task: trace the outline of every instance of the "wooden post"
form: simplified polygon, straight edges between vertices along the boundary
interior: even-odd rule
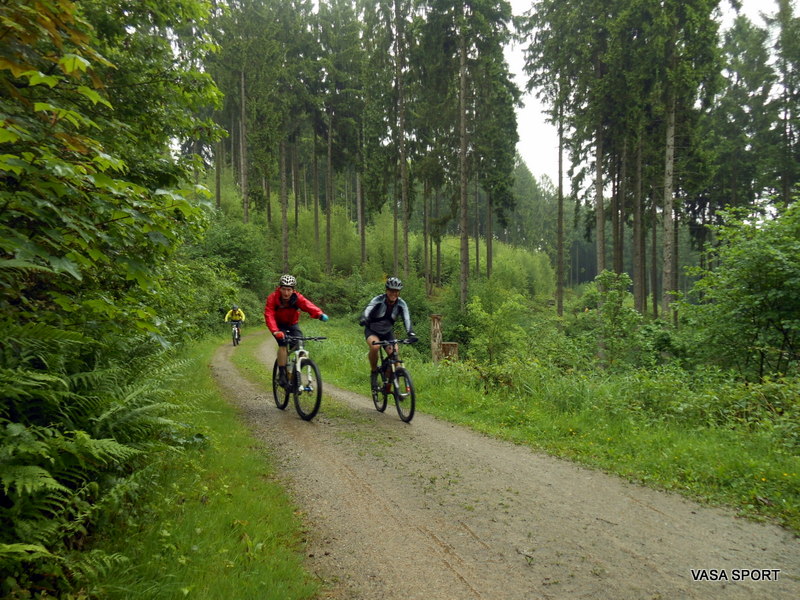
[[[442,342],[442,359],[454,361],[458,360],[458,342]]]
[[[431,352],[432,360],[435,365],[442,358],[442,336],[441,323],[442,315],[435,314],[430,316],[431,320]]]

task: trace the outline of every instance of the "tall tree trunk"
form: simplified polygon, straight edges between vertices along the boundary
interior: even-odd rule
[[[615,214],[615,238],[613,254],[614,256],[614,269],[617,274],[621,274],[624,270],[625,223],[626,217],[625,209],[627,189],[628,142],[627,138],[623,141],[623,145],[617,193],[617,198]]]
[[[295,235],[297,235],[299,219],[299,202],[300,198],[299,189],[298,164],[297,147],[296,137],[291,146],[291,163],[292,185],[294,200],[294,223]]]
[[[475,180],[475,222],[474,226],[475,238],[475,253],[476,267],[475,271],[476,277],[480,277],[480,250],[479,246],[480,226],[480,216],[479,195],[478,180],[476,175]]]
[[[282,138],[279,148],[280,189],[281,219],[283,262],[283,270],[285,273],[289,271],[289,247],[288,224],[288,196],[286,170],[286,142]]]
[[[657,203],[654,197],[651,200],[651,236],[651,287],[653,311],[653,317],[657,319],[659,315],[658,278],[658,255],[657,232],[658,232]]]
[[[787,60],[781,61],[782,82],[784,82],[783,89],[781,94],[782,102],[782,108],[780,117],[781,121],[781,135],[782,141],[780,173],[780,196],[784,210],[788,207],[791,201],[792,177],[791,173],[795,162],[793,159],[793,146],[792,139],[794,137],[791,124],[791,114],[789,108],[792,104],[790,97],[791,90],[789,86],[785,84],[789,79],[786,66]]]
[[[467,129],[466,120],[467,56],[466,39],[464,30],[465,25],[462,21],[460,36],[459,100],[459,111],[460,125],[459,129],[460,145],[459,153],[460,197],[460,261],[461,265],[460,298],[460,306],[462,310],[466,308],[469,272],[468,208],[467,195]]]
[[[426,284],[426,293],[430,294],[431,290],[430,283],[430,271],[429,248],[430,239],[429,238],[429,212],[428,214],[430,189],[428,182],[426,180],[423,185],[423,274]]]
[[[396,51],[396,77],[398,112],[398,144],[400,168],[400,178],[403,236],[403,268],[404,276],[408,278],[409,270],[409,217],[410,213],[409,200],[409,182],[406,151],[406,140],[405,130],[406,124],[404,78],[405,48],[405,37],[404,30],[405,16],[402,11],[402,0],[395,0],[394,4],[396,33],[395,37]]]
[[[557,203],[557,245],[556,268],[556,303],[558,316],[563,316],[564,280],[564,207],[563,184],[563,162],[564,140],[564,130],[563,107],[559,103],[558,128],[558,180]]]
[[[360,173],[356,173],[356,204],[358,227],[360,242],[360,250],[361,264],[366,265],[366,241],[364,204]]]
[[[306,210],[308,209],[308,183],[307,168],[305,164],[301,164],[299,168],[299,176],[301,188],[302,204],[303,209]]]
[[[662,284],[662,316],[667,319],[671,303],[673,299],[673,280],[675,267],[674,246],[674,229],[673,212],[674,208],[673,185],[676,104],[675,93],[671,92],[667,105],[665,155],[663,206],[663,261]]]
[[[603,133],[601,127],[598,125],[596,133],[596,153],[595,194],[596,192],[595,207],[596,237],[596,249],[597,255],[596,260],[598,276],[605,268],[605,218],[603,194]]]
[[[645,310],[645,290],[644,263],[645,249],[642,204],[642,148],[643,144],[641,127],[637,139],[635,179],[634,183],[633,230],[633,285],[634,307],[639,313],[644,314]]]
[[[401,201],[397,196],[397,187],[395,186],[392,197],[393,223],[393,272],[396,276],[399,272],[399,242],[398,229],[399,211],[398,206]]]
[[[673,219],[674,224],[673,229],[674,266],[672,277],[672,290],[678,291],[680,257],[679,244],[679,213],[675,212]],[[672,317],[673,315],[673,323],[676,327],[678,324],[678,314],[673,304]]]
[[[487,278],[491,278],[492,270],[493,248],[493,224],[494,218],[493,196],[489,192],[487,200],[488,204],[486,230],[486,270]]]
[[[261,175],[261,188],[264,192],[264,197],[266,205],[267,211],[267,224],[272,224],[272,198],[270,198],[272,191],[270,190],[269,179],[266,175]]]
[[[435,280],[437,285],[441,285],[441,225],[438,224],[439,210],[439,205],[440,199],[439,190],[437,190],[434,197],[434,213],[433,217],[435,222],[437,222],[437,229],[435,237],[436,255],[436,261]]]
[[[230,166],[234,181],[234,183],[240,183],[240,172],[241,166],[239,158],[239,152],[240,148],[239,143],[239,138],[241,126],[239,124],[236,113],[232,109],[231,114],[230,133]]]
[[[318,139],[316,131],[314,132],[312,174],[313,184],[314,218],[314,233],[315,247],[318,252],[319,249],[319,194],[319,181],[318,164],[317,145]]]
[[[223,166],[223,150],[224,146],[222,141],[220,140],[216,143],[215,162],[215,203],[217,211],[221,210],[221,173]]]
[[[331,224],[333,200],[334,178],[332,159],[333,135],[333,115],[331,111],[329,115],[328,142],[327,147],[327,173],[326,208],[325,212],[326,220],[326,268],[328,273],[332,273],[331,235]]]
[[[247,153],[246,140],[247,136],[246,123],[246,106],[245,77],[244,70],[240,75],[240,140],[241,180],[241,190],[243,206],[243,219],[245,223],[249,223],[249,202],[247,174]]]

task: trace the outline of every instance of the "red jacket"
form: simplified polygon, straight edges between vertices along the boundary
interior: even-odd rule
[[[264,311],[264,315],[266,326],[273,334],[282,328],[298,324],[300,311],[301,310],[307,313],[313,318],[318,318],[323,314],[322,310],[298,292],[293,292],[286,305],[282,305],[281,301],[280,286],[267,297]]]

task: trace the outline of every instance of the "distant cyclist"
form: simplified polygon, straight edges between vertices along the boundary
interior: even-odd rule
[[[285,336],[302,337],[302,332],[297,325],[301,310],[308,313],[310,317],[319,319],[324,322],[328,320],[328,316],[319,308],[296,290],[297,281],[294,276],[286,274],[280,277],[278,286],[267,298],[264,313],[266,326],[275,338],[278,344],[277,360],[279,369],[279,385],[283,386],[287,384],[286,366],[288,354],[288,344]]]
[[[359,324],[365,327],[365,336],[369,351],[369,360],[371,371],[371,383],[373,390],[378,387],[378,363],[379,346],[372,344],[376,341],[383,341],[395,338],[393,331],[394,325],[398,318],[402,318],[405,329],[409,338],[416,338],[413,328],[409,309],[405,301],[399,297],[403,284],[397,277],[390,277],[386,280],[385,293],[374,297],[369,303],[363,312]],[[390,357],[397,348],[388,345],[385,349]]]
[[[245,321],[245,315],[243,311],[238,307],[235,303],[227,313],[224,319],[225,322],[232,321],[230,322],[236,323],[238,329],[241,330],[241,323]]]

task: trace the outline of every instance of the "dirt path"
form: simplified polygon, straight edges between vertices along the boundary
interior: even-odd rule
[[[300,420],[291,405],[283,412],[275,407],[270,391],[241,382],[229,360],[233,347],[220,347],[211,364],[218,381],[255,435],[273,449],[292,495],[305,512],[309,528],[307,565],[327,584],[326,599],[393,600],[678,599],[800,599],[800,540],[780,528],[741,520],[727,512],[698,505],[676,495],[654,491],[452,425],[418,412],[410,426],[400,421],[392,404],[383,414],[376,412],[370,398],[326,386],[321,413],[310,423]],[[262,334],[250,334],[242,343],[258,345],[265,364],[272,365],[275,345]],[[726,575],[728,580],[694,581],[692,569],[716,576]],[[740,580],[744,569],[762,570],[762,581]],[[433,390],[419,390],[418,405],[424,412],[425,396]],[[238,381],[235,391],[225,384]]]

